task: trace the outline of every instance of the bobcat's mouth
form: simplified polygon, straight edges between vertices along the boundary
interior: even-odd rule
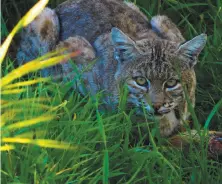
[[[137,114],[140,115],[144,115],[144,113],[146,113],[150,119],[161,119],[166,115],[172,111],[172,108],[168,108],[164,107],[163,106],[157,109],[156,107],[156,109],[150,106],[151,105],[147,105],[144,107],[140,107],[138,108],[137,106]]]
[[[153,113],[149,113],[152,117],[160,120],[161,119],[166,115],[171,112],[172,109],[162,107],[159,109],[153,109]]]
[[[161,107],[160,109],[146,108],[148,114],[151,119],[156,118],[157,119],[161,119],[166,115],[171,112],[172,109],[166,108],[162,107],[164,108]]]
[[[170,109],[158,109],[160,110],[155,110],[154,114],[158,116],[159,114],[161,116],[167,114],[172,110]]]

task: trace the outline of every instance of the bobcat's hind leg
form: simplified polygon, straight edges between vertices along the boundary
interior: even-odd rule
[[[74,58],[76,64],[85,64],[94,59],[95,59],[95,52],[92,46],[84,37],[80,36],[76,35],[78,36],[70,37],[64,41],[60,41],[58,45],[56,46],[56,50],[58,50],[58,51],[64,48],[65,49],[64,53],[76,52],[76,51],[80,52],[78,53],[80,54],[75,57]],[[65,63],[66,61],[62,62]]]
[[[58,40],[59,34],[59,21],[55,11],[49,8],[45,8],[27,27],[23,29],[21,36],[21,39],[17,54],[17,58],[18,62],[19,65],[23,64],[38,57],[39,56],[41,56],[54,49]]]
[[[56,46],[56,50],[59,51],[61,50],[63,54],[64,53],[79,52],[78,55],[71,58],[73,60],[65,60],[60,63],[59,67],[63,68],[62,69],[62,75],[63,81],[72,80],[74,79],[76,74],[74,71],[73,64],[70,62],[74,62],[78,67],[79,68],[81,68],[91,63],[89,62],[93,60],[97,57],[96,56],[95,52],[91,44],[84,38],[80,36],[76,36],[74,37],[70,37],[67,39],[63,41],[59,42],[60,43]],[[65,51],[62,50],[65,49]]]
[[[166,16],[162,15],[158,15],[153,17],[152,18],[150,22],[153,30],[154,31],[161,37],[165,39],[170,40],[175,42],[180,43],[184,42],[185,40],[182,35],[180,31],[177,27],[173,22],[171,22],[173,21]]]

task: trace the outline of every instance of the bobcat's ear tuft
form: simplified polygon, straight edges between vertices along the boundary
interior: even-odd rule
[[[114,56],[116,60],[122,62],[132,60],[134,59],[135,55],[134,48],[135,50],[135,42],[125,34],[117,28],[112,28],[111,33],[112,42],[114,46],[115,51],[114,52]]]
[[[207,39],[207,35],[206,34],[202,34],[200,35],[199,35],[195,37],[191,40],[184,43],[185,44],[180,45],[178,51],[179,53],[184,55],[188,57],[193,59],[194,60],[196,59],[204,47],[206,43]]]

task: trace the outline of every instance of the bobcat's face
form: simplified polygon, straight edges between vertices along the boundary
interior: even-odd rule
[[[177,75],[173,75],[169,78],[165,78],[160,75],[158,78],[155,78],[151,75],[142,75],[142,72],[139,70],[134,70],[130,76],[125,80],[125,84],[128,88],[128,103],[137,108],[137,113],[143,113],[144,109],[148,113],[152,115],[153,114],[156,116],[161,118],[164,115],[170,112],[179,105],[179,104],[183,99],[183,90],[182,85]]]
[[[163,43],[154,41],[155,46],[149,45],[152,47],[151,52],[149,52],[145,55],[137,55],[137,57],[128,67],[123,65],[123,70],[121,73],[121,80],[125,81],[124,83],[128,89],[128,103],[137,109],[137,113],[143,113],[144,109],[148,114],[154,115],[159,118],[160,118],[169,113],[176,107],[180,104],[183,99],[184,94],[182,85],[178,71],[179,72],[181,68],[176,68],[173,62],[175,60],[179,61],[176,52],[176,47],[169,44],[169,48],[161,47]],[[192,85],[186,83],[183,85]]]
[[[187,71],[193,71],[193,66],[196,64],[198,55],[204,46],[206,41],[206,35],[201,35],[196,37],[192,40],[181,45],[167,40],[154,40],[146,39],[135,42],[118,30],[114,28],[112,31],[112,37],[115,47],[114,56],[117,61],[119,66],[115,76],[118,81],[127,86],[128,90],[128,107],[136,107],[138,114],[146,112],[146,113],[155,115],[155,117],[161,118],[163,117],[175,109],[184,99],[184,92],[183,87],[191,88],[190,86],[195,84],[195,76],[186,76],[186,80],[183,80]]]

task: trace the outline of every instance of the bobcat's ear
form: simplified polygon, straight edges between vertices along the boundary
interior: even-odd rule
[[[117,28],[112,28],[111,33],[112,42],[114,46],[115,51],[114,52],[114,56],[117,61],[122,62],[126,61],[133,60],[135,56],[136,55],[134,50],[135,48],[135,42],[125,34]]]
[[[206,43],[207,39],[207,35],[206,34],[203,34],[199,35],[195,37],[191,40],[186,42],[183,44],[179,46],[178,53],[183,55],[184,56],[189,58],[195,62],[191,64],[194,65],[195,65],[197,60],[197,58],[200,53],[204,47]]]

